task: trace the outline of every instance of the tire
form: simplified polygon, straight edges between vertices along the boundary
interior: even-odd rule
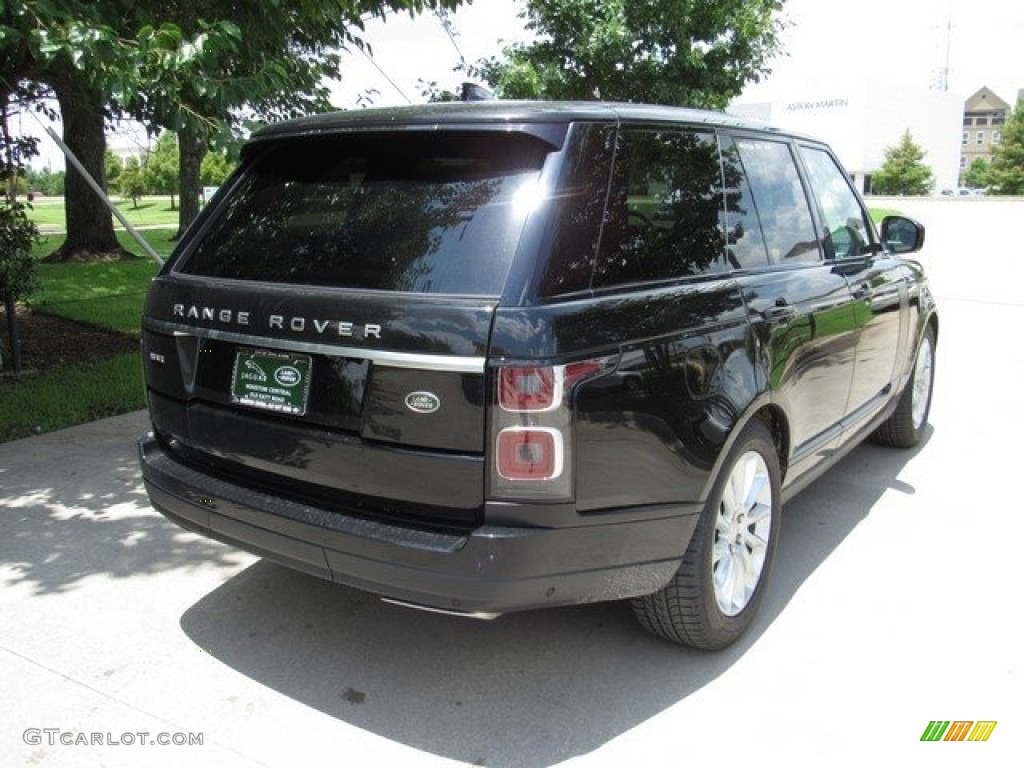
[[[919,345],[912,375],[901,394],[896,410],[873,432],[873,439],[880,444],[900,448],[911,448],[920,442],[927,426],[933,390],[935,361],[935,336],[933,327],[929,326],[926,330]]]
[[[781,519],[781,478],[776,448],[767,426],[758,418],[745,427],[729,452],[701,515],[680,567],[668,585],[653,594],[633,599],[630,604],[637,619],[647,631],[672,642],[704,650],[718,650],[735,642],[749,627],[761,601],[774,557]]]

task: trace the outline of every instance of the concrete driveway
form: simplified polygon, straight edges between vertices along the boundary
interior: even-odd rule
[[[1024,202],[957,200],[871,201],[913,214],[929,227],[924,255],[942,313],[933,425],[923,446],[909,453],[864,445],[787,507],[776,570],[755,629],[740,645],[714,655],[683,650],[649,637],[635,626],[626,606],[614,604],[534,612],[482,623],[414,612],[299,574],[184,532],[151,511],[139,480],[133,440],[146,426],[144,413],[128,415],[0,446],[0,765],[60,766],[407,766],[458,765],[521,766],[852,765],[880,759],[887,765],[1020,766],[1024,748],[1022,590],[1022,427],[1020,396],[1024,379],[1024,251],[1016,234],[1024,217]],[[932,720],[997,721],[988,742],[920,742]]]

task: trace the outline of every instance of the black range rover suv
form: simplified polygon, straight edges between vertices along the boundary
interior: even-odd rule
[[[900,256],[920,249],[925,231],[909,218],[889,217],[877,232],[834,155],[822,143],[714,113],[634,105],[491,102],[332,114],[270,126],[248,142],[240,168],[188,233],[148,292],[142,349],[153,430],[139,440],[144,479],[154,507],[182,526],[304,571],[416,607],[476,616],[547,606],[629,598],[641,625],[664,638],[702,648],[725,647],[748,627],[762,596],[779,535],[782,504],[868,435],[904,448],[919,442],[929,414],[938,319],[921,267]]]

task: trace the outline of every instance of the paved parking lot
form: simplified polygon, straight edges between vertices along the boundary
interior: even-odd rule
[[[902,452],[864,445],[787,507],[776,570],[754,631],[738,646],[713,655],[679,649],[643,634],[622,604],[547,610],[481,623],[409,611],[268,563],[177,529],[149,508],[138,475],[133,438],[145,428],[145,414],[133,414],[0,446],[0,766],[294,766],[320,764],[352,766],[651,766],[777,764],[797,766],[885,764],[1019,766],[1024,752],[1020,542],[1024,358],[1024,252],[1015,234],[1024,218],[1024,202],[960,200],[871,201],[913,214],[929,227],[924,256],[942,312],[932,430],[918,451]],[[922,743],[919,738],[931,720],[990,720],[998,723],[988,742]]]

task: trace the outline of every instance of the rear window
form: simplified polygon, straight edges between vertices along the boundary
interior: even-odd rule
[[[216,278],[434,294],[499,295],[502,289],[528,207],[516,203],[529,194],[550,147],[526,135],[460,132],[440,134],[434,132],[348,135],[294,141],[275,146],[254,161],[178,271]]]

